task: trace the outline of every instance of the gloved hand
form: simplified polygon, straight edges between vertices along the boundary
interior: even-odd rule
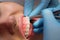
[[[33,25],[34,26],[34,31],[35,33],[40,33],[41,28],[40,28],[41,26],[38,25],[41,25],[43,21],[43,18],[38,19]],[[60,4],[55,4],[55,5],[52,4],[53,3],[53,0],[52,3],[50,5],[52,5],[52,6],[50,6],[51,8],[48,9],[53,11],[54,12],[60,10],[59,8],[60,7]],[[59,3],[57,1],[59,0],[56,0],[55,2]],[[53,6],[56,6],[56,7],[53,7]],[[43,29],[43,26],[42,26],[42,29]],[[56,5],[58,5],[57,7]]]
[[[60,26],[60,22],[59,24],[58,20],[56,20],[53,14],[53,9],[49,8],[47,9],[42,10],[42,14],[44,19],[44,33],[42,34],[44,34],[43,38],[44,36],[43,40],[60,40],[60,36],[59,38],[60,34],[59,36],[60,32],[60,28],[59,30]],[[56,8],[54,10],[58,11],[56,9]],[[47,18],[47,16],[48,16],[48,17]]]
[[[33,16],[34,16],[38,15],[41,11],[41,10],[46,8],[48,5],[50,1],[51,0],[41,0],[41,1],[37,7],[33,10],[34,2],[34,0],[30,0],[29,2],[29,0],[25,0],[24,11],[24,16],[27,16],[31,18]],[[36,23],[32,25],[35,27],[37,26],[38,27],[40,22],[40,24],[42,23],[42,18],[41,21],[40,20],[40,18],[38,22],[37,23],[39,24],[36,24]],[[29,5],[28,6],[28,4],[29,4]],[[34,20],[34,19],[33,18],[33,20]]]

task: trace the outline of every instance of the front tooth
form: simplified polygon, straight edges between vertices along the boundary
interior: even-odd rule
[[[25,35],[28,35],[28,32],[26,32]]]
[[[26,30],[29,31],[30,26],[28,25],[27,24]]]
[[[25,35],[27,38],[29,34],[26,30]]]
[[[25,33],[26,36],[30,35],[29,34],[29,25],[27,25]]]

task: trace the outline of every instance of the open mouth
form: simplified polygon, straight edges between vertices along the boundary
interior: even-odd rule
[[[25,39],[28,39],[31,35],[32,37],[32,32],[33,28],[31,22],[30,24],[30,20],[29,17],[22,17],[24,16],[20,17],[19,22],[19,29],[22,35]]]
[[[28,39],[34,35],[33,29],[33,25],[32,24],[34,23],[31,23],[39,19],[39,15],[38,17],[32,17],[34,18],[30,20],[29,17],[20,16],[19,21],[18,25],[19,23],[19,30],[22,35],[25,39]]]

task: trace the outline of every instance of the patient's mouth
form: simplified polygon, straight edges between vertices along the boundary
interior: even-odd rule
[[[23,16],[19,18],[19,30],[24,38],[27,39],[28,39],[33,35],[32,32],[33,28],[31,23],[30,22],[29,17],[25,17]]]

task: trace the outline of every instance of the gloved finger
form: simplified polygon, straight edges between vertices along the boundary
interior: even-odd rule
[[[33,29],[38,28],[38,25]],[[36,34],[38,31],[36,31]],[[50,9],[52,11],[52,9]],[[39,23],[39,22],[36,22]],[[46,12],[46,11],[45,11]],[[48,12],[47,12],[48,13]],[[47,16],[46,16],[47,17]],[[35,24],[36,25],[36,24]],[[37,29],[38,30],[38,29]],[[34,32],[35,32],[35,31]]]
[[[42,33],[43,31],[43,26],[36,26],[38,27],[34,27],[33,31],[35,32],[33,33]],[[60,19],[58,19],[58,22],[60,22]],[[40,28],[39,29],[39,27],[40,27]]]
[[[41,20],[39,20],[40,18],[36,20],[39,20],[39,21],[36,22],[36,24],[34,24],[35,22],[33,23],[33,28],[35,28],[33,30],[35,33],[42,33],[43,31],[42,30],[44,30],[42,29],[43,27]],[[41,25],[38,24],[41,23]],[[34,18],[33,19],[34,20]],[[35,20],[35,21],[37,21]]]
[[[39,18],[38,20],[33,23],[33,27],[36,28],[40,27],[43,23],[43,18]]]
[[[38,15],[34,17],[32,17],[31,22],[33,23],[33,27],[36,28],[42,26],[43,22],[43,18],[39,18],[41,17]],[[35,21],[36,21],[36,22],[35,23]]]
[[[29,13],[29,17],[31,17],[37,15],[41,12],[41,10],[47,7],[50,1],[51,0],[41,0],[41,1],[37,7],[37,8],[34,9],[31,13],[30,15]]]
[[[37,27],[42,24],[43,20],[43,18],[38,19],[35,23],[34,21],[33,25],[35,27]],[[60,9],[56,10],[58,8],[47,8],[50,10],[54,12],[59,10]],[[59,7],[59,6],[58,5],[58,7]],[[47,17],[47,16],[46,15],[46,17]]]
[[[35,28],[32,30],[36,33],[42,33],[43,31],[43,27],[39,28]]]
[[[34,4],[34,0],[25,0],[24,7],[24,16],[27,16],[32,12]]]

